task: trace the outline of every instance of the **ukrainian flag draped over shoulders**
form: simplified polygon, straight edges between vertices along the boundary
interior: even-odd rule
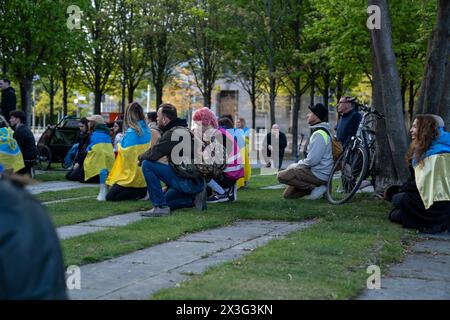
[[[112,169],[109,175],[106,183],[111,186],[117,184],[123,187],[138,188],[143,188],[147,186],[141,169],[137,164],[138,160],[138,156],[148,150],[151,146],[151,131],[142,119],[139,123],[142,134],[140,135],[132,128],[128,128],[124,136],[118,146],[118,153]]]
[[[3,127],[5,128],[0,128],[0,164],[2,164],[5,169],[13,169],[14,172],[17,172],[25,167],[23,157],[20,149],[16,141],[13,137],[14,131],[10,128]]]
[[[450,133],[446,132],[442,129],[440,129],[440,135],[432,144],[430,148],[426,153],[424,158],[422,164],[413,161],[416,184],[423,202],[426,209],[430,208],[434,202],[443,201],[450,201]]]
[[[109,129],[104,125],[97,125],[94,131],[91,135],[89,144],[87,150],[87,155],[84,162],[84,166],[85,180],[88,180],[93,177],[99,174],[101,170],[105,169],[110,170],[114,163],[114,153],[112,144],[111,139],[109,133]]]

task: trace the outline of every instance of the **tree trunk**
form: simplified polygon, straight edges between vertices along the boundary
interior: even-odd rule
[[[409,101],[408,105],[409,119],[409,124],[411,125],[413,121],[414,111],[414,103],[415,93],[416,93],[414,89],[414,81],[412,80],[410,80],[409,85]]]
[[[406,112],[406,108],[405,110],[406,102],[406,93],[408,85],[408,84],[404,76],[402,74],[401,81],[401,88],[402,106],[402,112],[405,116]]]
[[[126,91],[126,81],[125,76],[122,77],[121,86],[121,108],[120,112],[124,114],[125,110]]]
[[[157,110],[159,106],[163,103],[163,84],[158,82],[159,83],[154,83],[155,88],[156,100],[156,110]]]
[[[443,96],[448,95],[448,90],[445,91],[448,86],[446,82],[446,70],[448,69],[450,49],[450,0],[439,0],[435,29],[434,29],[428,45],[426,64],[419,94],[419,98],[416,107],[416,113],[432,113],[437,114],[441,111],[448,109],[448,104],[443,106],[439,104],[446,100]]]
[[[20,86],[21,106],[21,110],[25,113],[27,121],[27,122],[28,127],[31,123],[31,119],[32,115],[30,111],[31,109],[32,84],[33,75],[30,76],[26,76],[22,79],[20,81]]]
[[[293,156],[297,161],[298,147],[298,125],[299,113],[301,105],[301,95],[302,97],[301,88],[301,81],[300,77],[297,77],[294,82],[295,93],[294,98],[293,116],[292,131],[292,152]]]
[[[338,103],[340,99],[343,95],[344,91],[344,79],[345,75],[343,73],[339,73],[337,76],[337,80],[336,81],[337,85],[336,96],[336,103]]]
[[[61,75],[61,79],[63,87],[63,116],[67,116],[68,114],[68,82],[67,69],[63,67]]]
[[[53,76],[50,77],[49,90],[50,106],[49,123],[50,125],[54,125],[54,101],[55,93],[54,84],[54,80]]]
[[[380,7],[381,15],[381,29],[375,29],[371,30],[371,35],[374,58],[374,73],[377,73],[377,81],[374,86],[374,96],[382,100],[377,102],[382,105],[385,117],[385,122],[387,138],[387,144],[379,144],[378,153],[381,155],[379,160],[389,160],[389,156],[383,152],[391,153],[393,166],[395,173],[387,174],[387,172],[381,172],[381,179],[389,180],[397,182],[406,180],[408,176],[408,171],[404,161],[404,158],[408,148],[408,142],[404,118],[402,111],[402,101],[399,77],[396,62],[396,58],[393,50],[391,24],[387,0],[369,0],[369,5],[376,5]],[[382,162],[385,167],[391,166],[389,162]],[[377,131],[378,134],[382,135],[381,131]],[[382,130],[382,128],[377,129]]]
[[[375,184],[375,192],[378,194],[383,194],[385,189],[389,186],[395,184],[400,184],[402,183],[397,176],[396,170],[394,164],[394,160],[392,156],[392,153],[389,148],[386,148],[389,144],[386,128],[386,123],[385,119],[377,119],[376,134]],[[372,94],[373,104],[379,112],[385,113],[385,109],[383,103],[381,83],[381,79],[378,73],[378,69],[374,61],[373,71]]]
[[[329,103],[329,94],[331,81],[330,76],[329,70],[327,69],[326,69],[323,77],[324,83],[323,97],[324,105],[327,109],[328,111]]]
[[[442,96],[439,105],[439,113],[443,118],[445,122],[447,131],[450,130],[450,61],[447,65],[446,72],[445,84]]]
[[[276,81],[273,75],[273,73],[270,79],[270,103],[270,114],[271,128],[276,122],[275,114],[276,92]]]
[[[96,89],[94,93],[95,97],[94,112],[94,114],[101,114],[101,102],[103,94],[101,90],[100,92],[100,89]]]
[[[256,130],[256,113],[257,107],[256,100],[256,96],[255,94],[251,94],[250,96],[252,107],[252,129],[255,130]]]
[[[310,106],[314,106],[315,102],[315,74],[313,73],[311,73],[310,78]]]
[[[203,94],[204,101],[204,107],[211,108],[212,96],[212,89],[210,88],[204,88],[204,96]]]
[[[128,102],[131,103],[134,101],[134,93],[136,89],[136,86],[129,86],[128,89]]]

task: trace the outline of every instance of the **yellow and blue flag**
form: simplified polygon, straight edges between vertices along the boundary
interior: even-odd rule
[[[0,129],[0,163],[3,165],[4,169],[13,169],[14,172],[17,172],[25,167],[23,157],[20,149],[16,141],[13,137],[14,131],[10,128],[5,127]]]
[[[85,180],[88,180],[94,176],[99,175],[100,171],[105,170],[111,170],[115,160],[112,142],[109,134],[109,130],[106,126],[102,125],[97,125],[94,131],[91,135],[89,144],[87,150],[87,155],[84,162],[84,168]]]
[[[446,132],[442,129],[440,129],[440,135],[432,144],[430,148],[426,153],[424,158],[418,163],[415,159],[413,162],[416,184],[422,200],[426,209],[430,208],[434,202],[445,201],[450,201],[450,133]]]
[[[138,156],[148,150],[151,146],[151,140],[152,136],[150,130],[142,119],[139,123],[142,134],[140,135],[132,128],[128,128],[122,139],[118,145],[118,154],[107,180],[106,183],[111,186],[117,184],[123,187],[140,188],[146,187],[146,183],[141,168],[137,165],[138,161]]]

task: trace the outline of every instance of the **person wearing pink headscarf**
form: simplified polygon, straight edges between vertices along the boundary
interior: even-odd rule
[[[232,124],[228,124],[222,119],[218,122],[215,114],[209,108],[202,108],[197,111],[193,117],[195,124],[193,131],[197,138],[201,139],[203,144],[203,149],[204,163],[212,159],[213,149],[218,160],[227,161],[220,171],[212,173],[207,184],[210,189],[211,196],[208,199],[207,203],[212,203],[233,201],[237,200],[236,180],[244,176],[244,172],[242,164],[242,160],[237,143],[232,134],[226,130],[232,129]],[[226,153],[226,159],[219,157]]]

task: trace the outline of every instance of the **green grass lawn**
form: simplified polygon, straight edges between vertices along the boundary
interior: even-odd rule
[[[155,299],[345,299],[353,297],[366,287],[366,267],[372,264],[379,265],[384,271],[384,267],[403,258],[404,248],[401,240],[404,233],[401,228],[386,220],[384,210],[386,206],[378,201],[365,200],[362,204],[352,204],[330,209],[320,204],[322,211],[320,222],[306,230],[293,233],[281,240],[275,240],[240,259],[223,265],[211,268],[204,274],[194,277],[191,281],[183,282],[180,287],[163,290],[152,297]]]
[[[72,189],[68,190],[56,191],[50,191],[41,193],[36,195],[36,198],[43,202],[55,201],[67,199],[72,199],[91,196],[93,197],[98,194],[99,188],[97,187],[88,187],[86,188]]]
[[[65,177],[67,171],[63,170],[57,170],[53,171],[45,171],[41,173],[35,175],[34,179],[40,182],[60,181],[62,181],[66,180]]]
[[[404,244],[402,240],[405,231],[387,220],[388,204],[364,194],[356,196],[352,203],[339,206],[329,205],[326,200],[313,201],[307,200],[282,200],[282,190],[260,190],[264,186],[277,184],[275,176],[254,176],[248,189],[239,192],[238,201],[234,203],[209,204],[207,212],[197,212],[191,209],[176,210],[170,217],[146,219],[126,226],[64,240],[62,244],[66,265],[80,265],[112,258],[157,244],[176,239],[185,234],[226,225],[241,219],[263,219],[293,221],[318,218],[318,223],[304,231],[294,233],[283,239],[275,240],[238,260],[215,267],[176,288],[161,291],[152,298],[159,299],[341,299],[353,297],[366,286],[366,267],[371,264],[377,264],[382,267],[403,258]],[[152,205],[147,201],[99,204],[95,199],[82,199],[48,206],[56,225],[65,225],[99,218],[115,214],[149,209]],[[96,187],[77,191],[77,195],[97,195]],[[47,201],[53,196],[61,198],[75,196],[70,192],[63,195],[41,194]]]

